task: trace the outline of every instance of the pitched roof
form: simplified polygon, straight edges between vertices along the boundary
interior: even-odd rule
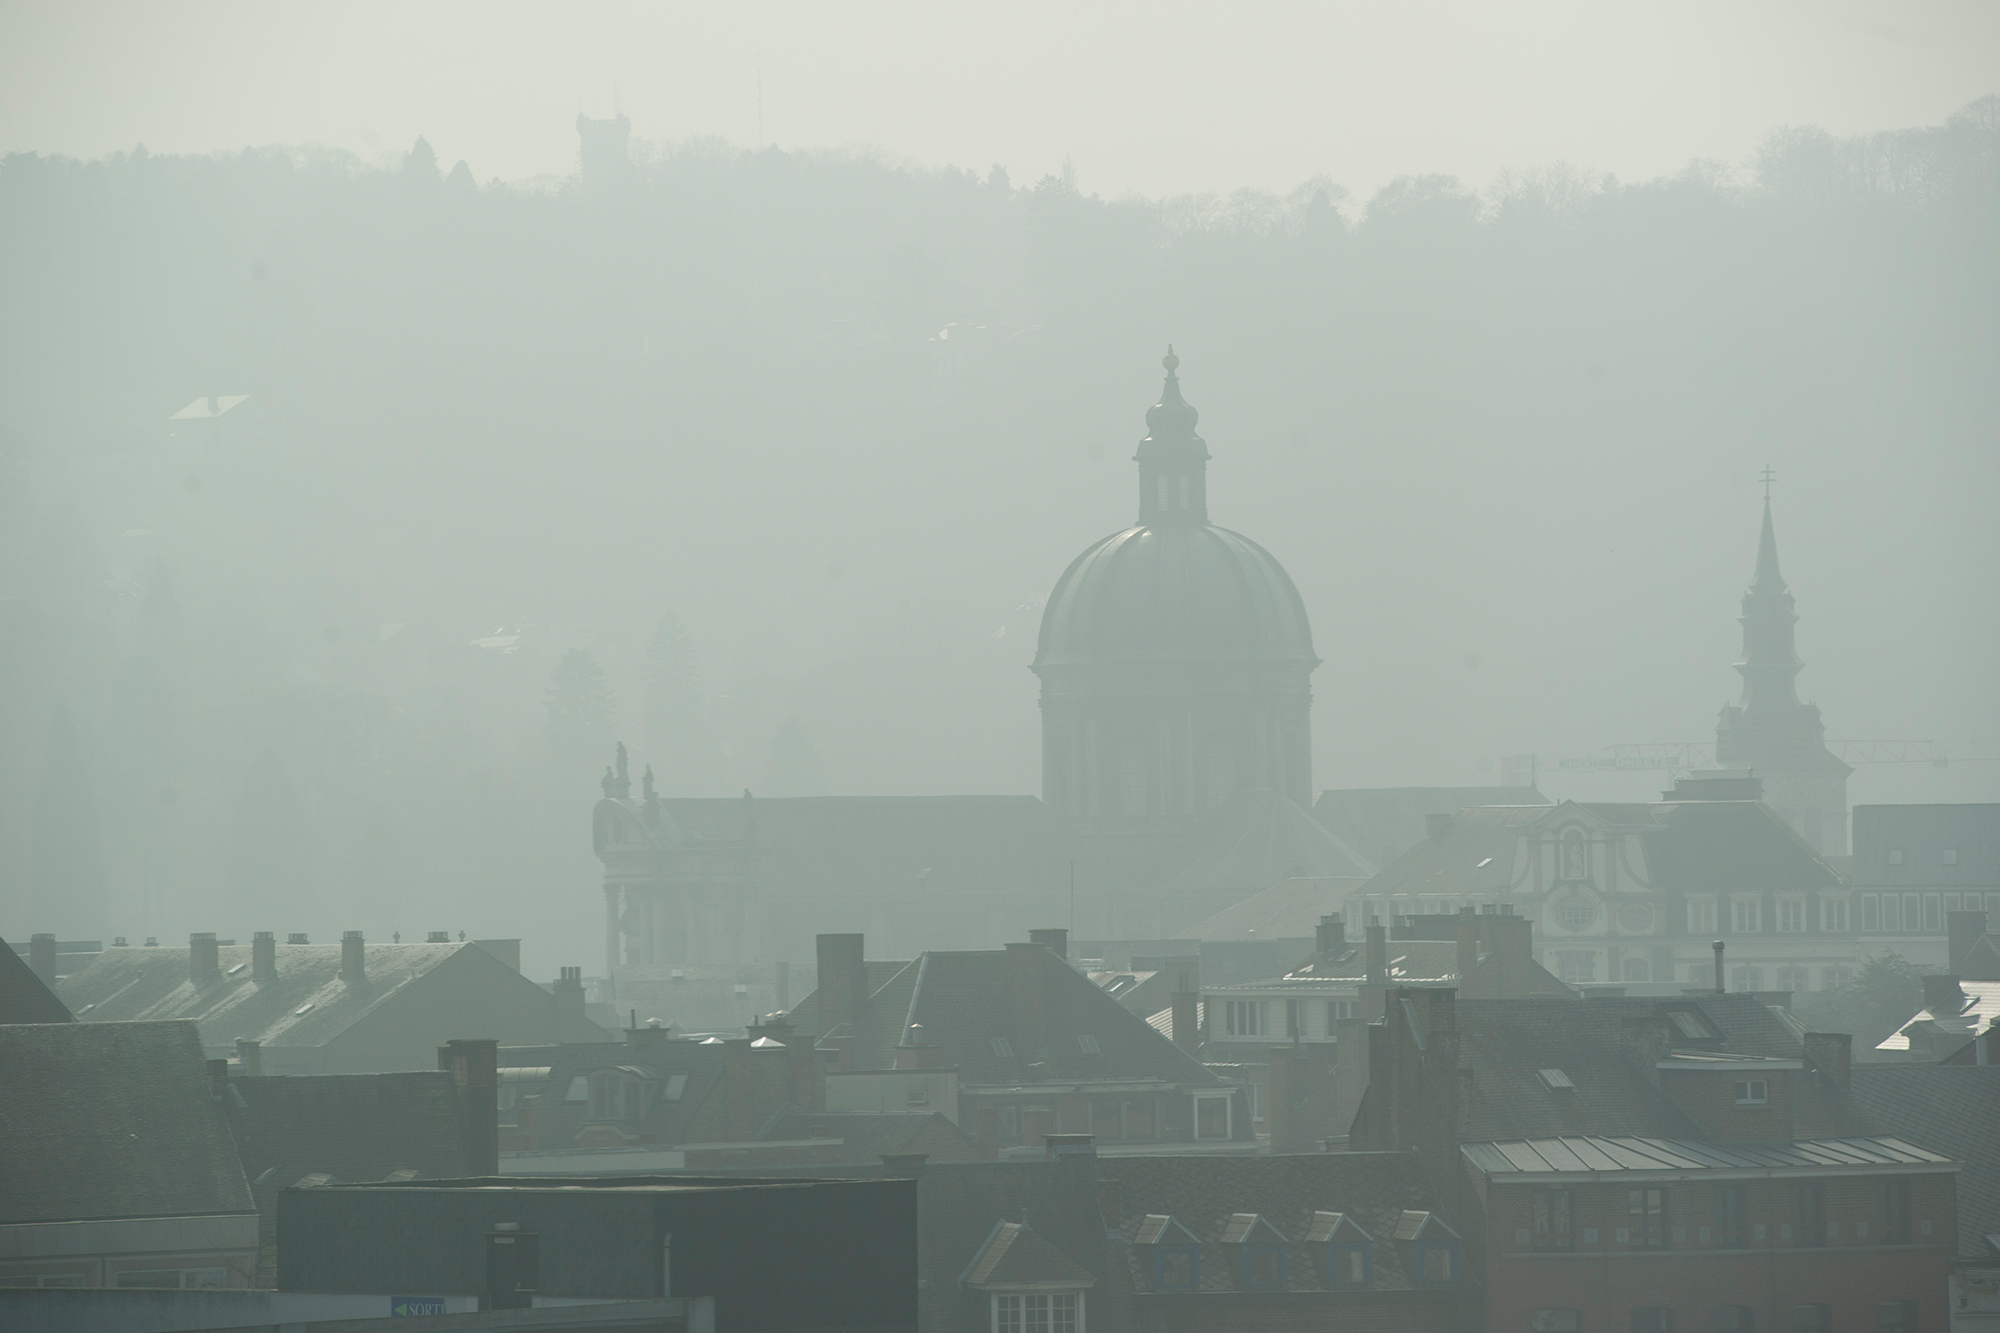
[[[212,1097],[200,1037],[191,1023],[83,1023],[0,1026],[0,1212],[2,1223],[182,1215],[246,1214],[253,1211],[251,1196],[221,1109]]]
[[[1732,1054],[1797,1059],[1802,1052],[1798,1040],[1758,997],[1746,994],[1708,994],[1665,1001],[1639,997],[1609,997],[1578,1001],[1535,999],[1459,1000],[1454,1007],[1459,1036],[1459,1066],[1471,1075],[1461,1083],[1459,1138],[1468,1142],[1615,1134],[1689,1139],[1700,1134],[1693,1120],[1632,1064],[1620,1029],[1626,1019],[1653,1017],[1668,1021],[1669,1010],[1689,1009],[1718,1034],[1712,1046]],[[1541,1071],[1561,1070],[1574,1087],[1552,1087]]]
[[[0,938],[0,1024],[65,1023],[73,1020],[72,1014],[12,946]]]
[[[1650,880],[1657,889],[1704,893],[1746,889],[1767,891],[1833,887],[1840,878],[1770,807],[1755,801],[1693,801],[1641,804],[1564,802],[1554,806],[1472,807],[1457,812],[1441,837],[1424,839],[1371,880],[1364,891],[1371,895],[1436,893],[1490,895],[1506,891],[1518,869],[1515,854],[1518,838],[1538,827],[1555,824],[1574,812],[1603,825],[1638,831],[1644,843]]]
[[[1088,1288],[1095,1285],[1095,1277],[1021,1223],[999,1221],[967,1267],[961,1280],[966,1286],[978,1289],[1064,1285]]]
[[[1168,1217],[1192,1233],[1201,1246],[1201,1291],[1222,1292],[1239,1290],[1235,1260],[1223,1247],[1249,1229],[1240,1216],[1253,1213],[1288,1240],[1287,1290],[1326,1291],[1326,1272],[1308,1237],[1330,1230],[1322,1214],[1341,1213],[1374,1238],[1391,1237],[1406,1211],[1431,1208],[1428,1186],[1414,1156],[1406,1153],[1332,1153],[1246,1157],[1136,1157],[1099,1160],[1099,1175],[1118,1180],[1119,1230],[1126,1241],[1131,1280],[1137,1293],[1153,1292],[1153,1266],[1148,1244],[1165,1226],[1154,1219]],[[1405,1289],[1414,1285],[1403,1258],[1392,1246],[1377,1245],[1373,1258],[1373,1286],[1377,1289]],[[1260,1228],[1258,1240],[1272,1239]]]
[[[252,980],[252,946],[219,946],[219,974],[204,985],[191,980],[188,948],[116,948],[106,950],[84,969],[62,981],[58,993],[71,1005],[93,1004],[87,1022],[187,1020],[198,1024],[206,1047],[226,1047],[239,1038],[258,1040],[267,1048],[311,1047],[325,1044],[424,975],[463,951],[462,962],[516,973],[472,943],[366,944],[364,951],[365,985],[351,985],[340,978],[342,946],[338,944],[275,946],[276,980],[262,985]]]
[[[468,1165],[458,1093],[452,1075],[443,1071],[232,1078],[223,1105],[233,1130],[245,1170],[253,1182],[271,1172],[267,1185],[288,1187],[304,1175],[318,1173],[337,1181],[377,1181],[400,1169],[435,1179],[467,1175]]]
[[[1156,1079],[1178,1084],[1215,1085],[1218,1077],[1048,949],[1037,945],[1014,945],[999,951],[927,953],[890,985],[877,994],[861,1027],[856,1067],[888,1067],[907,1022],[923,1023],[927,1041],[942,1048],[943,1063],[958,1069],[961,1085],[1008,1085],[1026,1082]]]
[[[1506,1142],[1469,1142],[1462,1145],[1462,1154],[1487,1176],[1514,1175],[1529,1177],[1578,1174],[1625,1175],[1636,1173],[1733,1173],[1801,1168],[1829,1171],[1901,1171],[1953,1165],[1948,1157],[1894,1137],[1880,1137],[1733,1142],[1629,1136],[1582,1136]]]
[[[691,1141],[691,1130],[722,1080],[725,1044],[705,1045],[688,1039],[668,1038],[634,1044],[618,1042],[568,1043],[550,1047],[501,1047],[500,1060],[505,1067],[548,1070],[543,1081],[524,1076],[522,1091],[540,1090],[533,1147],[538,1150],[575,1148],[577,1134],[591,1120],[587,1086],[578,1082],[601,1070],[618,1069],[630,1072],[641,1081],[644,1113],[621,1122],[621,1127],[664,1146]]]
[[[1202,816],[1190,829],[1171,840],[1153,861],[1137,872],[1136,882],[1173,895],[1232,893],[1247,897],[1290,878],[1365,878],[1373,867],[1288,797],[1272,789],[1240,792]]]
[[[1958,982],[1962,999],[1946,1010],[1922,1009],[1875,1046],[1875,1050],[1911,1050],[1910,1029],[1926,1024],[1945,1043],[1966,1042],[2000,1019],[2000,981],[1966,981]]]
[[[1855,1064],[1850,1071],[1849,1096],[1856,1107],[1889,1133],[1961,1163],[1957,1186],[1960,1254],[1970,1257],[1989,1257],[1982,1236],[2000,1232],[2000,1111],[2000,1065],[1962,1065]]]
[[[1549,799],[1532,786],[1498,787],[1423,787],[1339,789],[1323,791],[1313,807],[1312,813],[1330,832],[1372,864],[1370,872],[1381,869],[1426,838],[1428,815],[1453,814],[1462,809],[1478,806],[1548,806]]]
[[[1289,877],[1179,932],[1179,937],[1210,941],[1259,940],[1294,938],[1313,939],[1319,918],[1338,910],[1350,894],[1368,881],[1364,876],[1330,877]]]

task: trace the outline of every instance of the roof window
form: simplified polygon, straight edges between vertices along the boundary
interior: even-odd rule
[[[1081,1053],[1088,1055],[1098,1055],[1102,1053],[1097,1038],[1090,1034],[1077,1034],[1076,1043]]]
[[[1545,1068],[1537,1071],[1539,1080],[1550,1092],[1574,1092],[1576,1087],[1563,1070],[1556,1068]]]
[[[990,1038],[990,1045],[993,1055],[1000,1058],[1011,1058],[1013,1054],[1011,1044],[1007,1038],[998,1036]]]

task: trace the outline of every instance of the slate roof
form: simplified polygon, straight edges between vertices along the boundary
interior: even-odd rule
[[[1366,876],[1288,877],[1179,932],[1179,937],[1208,941],[1223,941],[1313,938],[1320,917],[1338,911],[1349,895],[1367,882]]]
[[[800,1033],[809,1033],[815,1036],[824,1035],[826,1030],[819,1017],[818,992],[816,988],[787,1011],[787,1021],[791,1022]],[[864,963],[865,987],[871,998],[899,976],[911,963],[907,960],[891,961],[871,961]]]
[[[1136,1157],[1099,1160],[1099,1174],[1119,1180],[1120,1215],[1118,1223],[1135,1292],[1152,1293],[1153,1270],[1150,1251],[1139,1240],[1149,1217],[1168,1216],[1192,1232],[1201,1245],[1200,1288],[1203,1293],[1240,1291],[1237,1266],[1224,1240],[1241,1214],[1255,1213],[1288,1240],[1287,1291],[1328,1291],[1326,1268],[1306,1237],[1325,1222],[1320,1213],[1343,1213],[1377,1240],[1373,1257],[1373,1290],[1410,1289],[1414,1284],[1401,1248],[1381,1242],[1394,1234],[1405,1212],[1431,1208],[1429,1191],[1414,1155],[1405,1153],[1334,1153],[1245,1157]]]
[[[366,944],[364,957],[367,985],[357,987],[340,980],[341,944],[276,945],[276,982],[261,986],[252,980],[252,945],[219,946],[220,976],[205,986],[191,980],[188,947],[108,948],[83,970],[63,980],[58,991],[69,1005],[94,1004],[86,1022],[188,1020],[199,1025],[205,1047],[229,1047],[238,1037],[259,1040],[266,1048],[311,1047],[325,1044],[462,949],[477,964],[512,971],[475,944]]]
[[[1163,1080],[1174,1084],[1215,1085],[1218,1077],[1046,948],[1023,944],[998,951],[927,953],[876,994],[860,1029],[856,1068],[885,1068],[893,1064],[893,1049],[910,1021],[923,1024],[927,1042],[942,1048],[943,1065],[958,1068],[961,1086],[1097,1080]],[[1091,1037],[1096,1050],[1085,1050],[1078,1037]]]
[[[1372,867],[1297,804],[1276,790],[1253,790],[1241,792],[1206,813],[1189,828],[1169,841],[1156,858],[1137,872],[1136,882],[1173,896],[1232,892],[1247,897],[1291,878],[1366,879]]]
[[[1425,839],[1429,814],[1450,814],[1474,806],[1549,806],[1550,800],[1533,787],[1490,786],[1486,787],[1428,787],[1333,789],[1322,791],[1311,813],[1328,831],[1372,864],[1369,874],[1386,866]]]
[[[920,1328],[943,1330],[987,1330],[991,1323],[985,1301],[969,1302],[961,1282],[1001,1221],[1027,1225],[1045,1243],[1098,1281],[1089,1299],[1089,1320],[1093,1326],[1118,1328],[1123,1284],[1111,1281],[1104,1220],[1094,1180],[1077,1159],[1030,1158],[1007,1160],[926,1164],[918,1179]]]
[[[1471,1075],[1461,1081],[1459,1138],[1464,1141],[1627,1135],[1691,1139],[1701,1133],[1693,1120],[1632,1064],[1620,1032],[1623,1020],[1664,1014],[1671,1006],[1690,1006],[1721,1035],[1707,1048],[1742,1055],[1797,1059],[1803,1054],[1797,1038],[1756,995],[1696,995],[1668,1001],[1637,997],[1611,997],[1572,1002],[1537,999],[1458,1000],[1459,1066]],[[1555,1091],[1539,1076],[1544,1069],[1562,1069],[1575,1088]]]
[[[260,1281],[275,1284],[277,1200],[280,1192],[310,1175],[332,1182],[380,1181],[401,1170],[432,1178],[456,1178],[469,1174],[459,1096],[453,1077],[446,1071],[231,1078],[223,1105],[260,1218]]]
[[[1456,941],[1412,940],[1389,939],[1386,943],[1389,981],[1407,983],[1455,979],[1458,963]],[[1337,949],[1315,953],[1286,974],[1285,981],[1360,982],[1366,979],[1365,942],[1347,942]]]
[[[72,1014],[12,946],[0,938],[0,1024],[66,1023],[72,1021]]]
[[[1457,812],[1443,837],[1423,840],[1370,881],[1365,891],[1372,895],[1431,893],[1493,895],[1506,891],[1516,870],[1515,855],[1518,839],[1533,829],[1559,821],[1569,809],[1579,810],[1614,827],[1639,830],[1644,841],[1650,882],[1658,889],[1683,892],[1778,891],[1832,887],[1840,882],[1837,873],[1785,822],[1760,801],[1693,801],[1646,804],[1562,803],[1558,805],[1472,807]]]
[[[1096,1278],[1021,1223],[999,1222],[968,1266],[961,1280],[967,1286],[981,1289],[1068,1284],[1084,1288],[1095,1286]]]
[[[1508,1142],[1470,1142],[1461,1146],[1466,1159],[1489,1176],[1540,1176],[1584,1173],[1614,1175],[1636,1173],[1712,1171],[1722,1173],[1794,1169],[1906,1171],[1952,1165],[1950,1158],[1894,1137],[1719,1142],[1660,1138],[1588,1136]]]
[[[877,1162],[883,1156],[923,1150],[934,1160],[975,1160],[984,1156],[977,1145],[940,1112],[811,1112],[788,1107],[769,1120],[757,1136],[760,1140],[781,1141],[828,1138],[843,1140],[842,1160],[861,1163]],[[957,1153],[949,1159],[933,1149],[918,1149],[919,1136],[934,1143],[940,1134],[955,1142]]]
[[[1948,1045],[1969,1041],[2000,1018],[2000,982],[1967,980],[1958,983],[1964,998],[1954,1011],[1921,1010],[1875,1046],[1877,1050],[1908,1051],[1911,1047],[1909,1029],[1926,1024]]]
[[[546,1082],[523,1081],[521,1092],[540,1091],[533,1149],[574,1149],[576,1135],[589,1121],[588,1097],[570,1097],[576,1081],[603,1069],[622,1068],[633,1070],[653,1089],[645,1116],[618,1122],[618,1128],[663,1146],[691,1141],[690,1130],[722,1080],[724,1046],[704,1046],[693,1040],[675,1038],[634,1044],[621,1042],[571,1043],[545,1047],[502,1047],[498,1057],[503,1068],[547,1068]]]
[[[1957,1186],[1959,1253],[1966,1257],[1991,1258],[1982,1236],[2000,1233],[2000,1065],[1961,1065],[1855,1064],[1850,1071],[1850,1101],[1888,1133],[1960,1162]]]
[[[253,1211],[252,1197],[221,1109],[211,1095],[202,1045],[194,1025],[186,1023],[86,1023],[0,1026],[0,1206],[0,1223],[185,1215],[247,1214]]]

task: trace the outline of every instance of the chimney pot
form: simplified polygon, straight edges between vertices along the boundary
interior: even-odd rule
[[[1336,951],[1344,947],[1344,921],[1338,913],[1330,913],[1321,917],[1317,925],[1315,945],[1317,952],[1324,954]]]
[[[288,933],[287,940],[287,945],[304,945],[310,943],[307,934],[302,932]]]

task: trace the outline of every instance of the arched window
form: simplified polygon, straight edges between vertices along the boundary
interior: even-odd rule
[[[1583,831],[1577,828],[1569,828],[1562,833],[1560,843],[1559,879],[1579,881],[1589,878],[1589,863],[1588,848]]]
[[[1651,966],[1648,960],[1641,958],[1628,958],[1623,961],[1623,980],[1629,983],[1647,983],[1651,981]]]

